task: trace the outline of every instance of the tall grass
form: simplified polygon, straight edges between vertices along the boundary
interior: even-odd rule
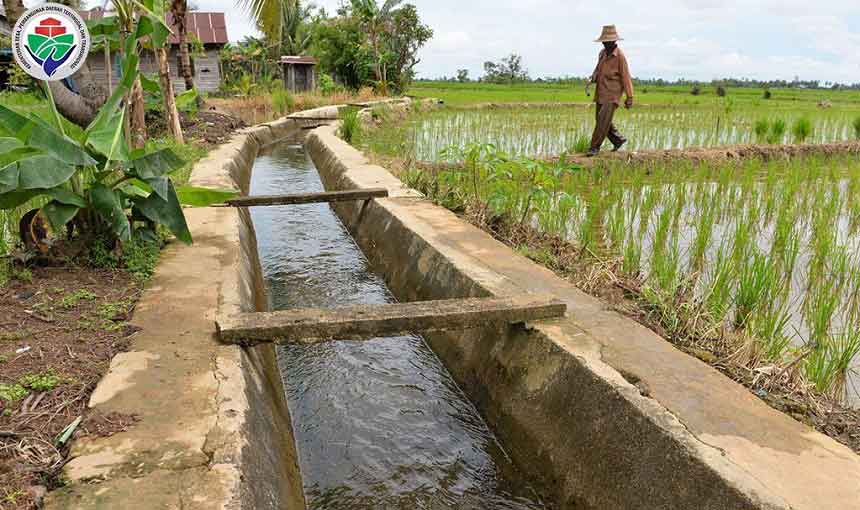
[[[287,90],[282,88],[276,88],[271,93],[272,108],[278,116],[283,116],[295,109],[295,99],[291,93]]]
[[[348,143],[351,143],[360,136],[362,129],[362,123],[360,115],[360,109],[356,108],[343,108],[340,113],[340,126],[338,132],[341,138]]]

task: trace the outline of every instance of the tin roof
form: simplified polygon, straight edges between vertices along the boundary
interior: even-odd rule
[[[188,12],[186,16],[186,24],[189,34],[193,34],[204,44],[225,44],[229,42],[226,27],[225,14],[220,12]],[[98,8],[87,11],[83,11],[79,14],[86,20],[97,19],[104,16],[104,11]],[[173,33],[170,37],[170,44],[178,44],[177,30],[172,17],[171,13],[167,12],[167,22]],[[112,12],[107,15],[112,16]]]
[[[313,57],[307,56],[283,56],[279,59],[281,64],[302,64],[313,65],[317,64],[317,60]]]

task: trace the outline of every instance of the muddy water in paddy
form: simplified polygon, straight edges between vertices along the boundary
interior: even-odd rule
[[[544,508],[511,464],[492,433],[420,336],[406,336],[361,342],[331,342],[313,346],[285,346],[279,350],[279,362],[293,419],[308,507],[314,509],[351,509],[446,508],[517,509]],[[251,209],[272,310],[394,302],[382,279],[371,272],[366,259],[327,204]],[[280,144],[259,157],[254,168],[251,194],[288,193],[321,191],[323,187],[313,164],[298,141]]]

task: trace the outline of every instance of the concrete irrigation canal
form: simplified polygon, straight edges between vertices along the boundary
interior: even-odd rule
[[[46,508],[201,509],[455,509],[860,509],[860,459],[849,449],[765,405],[744,388],[498,242],[445,209],[435,206],[335,136],[337,108],[324,108],[247,130],[196,166],[193,184],[238,189],[253,197],[303,193],[378,191],[374,198],[326,203],[227,207],[188,211],[196,245],[170,247],[134,318],[141,330],[128,352],[117,356],[89,404],[101,412],[136,412],[140,422],[113,437],[79,439],[63,472],[68,485],[50,494]],[[404,315],[421,316],[420,330],[404,334]]]

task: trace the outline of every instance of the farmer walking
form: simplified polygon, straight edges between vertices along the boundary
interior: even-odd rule
[[[619,106],[622,94],[626,95],[625,107],[629,109],[633,106],[633,85],[626,57],[616,42],[621,40],[614,25],[603,26],[602,34],[595,42],[603,42],[604,49],[600,52],[598,62],[589,83],[597,83],[594,101],[596,105],[596,125],[591,142],[590,151],[586,154],[590,157],[598,154],[603,143],[607,137],[613,145],[613,151],[619,150],[627,141],[618,131],[613,123],[613,118],[616,110]]]

